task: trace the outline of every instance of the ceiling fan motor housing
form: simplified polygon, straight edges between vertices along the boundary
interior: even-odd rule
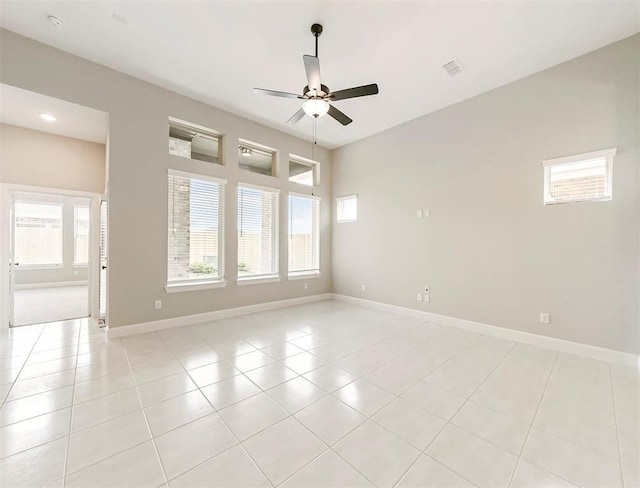
[[[321,98],[327,96],[330,92],[329,88],[325,85],[321,83],[321,90],[317,93],[314,94],[309,88],[308,84],[304,87],[302,92],[305,97],[315,98],[319,97]]]

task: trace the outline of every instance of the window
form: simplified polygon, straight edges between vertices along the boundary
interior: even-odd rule
[[[269,176],[276,176],[276,150],[248,141],[240,139],[238,147],[238,160],[239,168],[244,170]]]
[[[313,186],[318,184],[318,164],[312,161],[296,156],[290,155],[289,164],[289,181],[301,184],[307,186]]]
[[[602,151],[544,161],[544,205],[549,204],[612,200],[612,160],[616,152],[615,148]]]
[[[74,206],[74,265],[88,265],[89,257],[89,207],[85,206]]]
[[[240,185],[238,189],[238,207],[237,226],[238,248],[238,279],[263,278],[273,278],[278,276],[278,205],[279,191],[244,185]]]
[[[169,118],[169,154],[182,157],[214,163],[220,164],[220,135],[214,131],[197,125],[182,121],[173,118]]]
[[[319,273],[319,198],[291,193],[289,197],[288,219],[289,223],[288,241],[288,260],[289,276],[303,275]]]
[[[59,204],[20,202],[15,202],[15,261],[19,263],[21,267],[28,266],[63,266],[63,206]]]
[[[169,170],[168,185],[168,285],[177,285],[207,283],[223,280],[222,258],[223,232],[223,198],[225,181],[198,175]]]
[[[336,198],[337,210],[337,222],[341,223],[346,222],[355,222],[357,219],[357,195],[350,195]]]

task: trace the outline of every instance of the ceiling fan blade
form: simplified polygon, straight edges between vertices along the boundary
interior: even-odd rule
[[[354,121],[345,114],[333,106],[329,106],[328,114],[343,125],[345,126]]]
[[[353,98],[378,94],[379,92],[377,84],[369,84],[371,85],[366,85],[337,91],[333,92],[329,95],[330,99],[335,101]]]
[[[253,91],[257,94],[267,95],[286,98],[291,98],[300,99],[304,97],[293,93],[277,91],[265,89],[258,88],[254,88]]]
[[[305,114],[304,110],[301,108],[285,123],[288,124],[294,124],[301,120],[304,116]]]
[[[319,60],[316,56],[304,55],[303,59],[307,76],[309,90],[319,92],[321,91],[320,70],[319,64]]]

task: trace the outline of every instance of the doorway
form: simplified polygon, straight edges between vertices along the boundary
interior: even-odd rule
[[[59,190],[39,190],[9,189],[9,196],[10,274],[9,293],[9,323],[11,327],[82,318],[97,314],[98,310],[92,310],[92,283],[93,267],[97,267],[99,251],[98,238],[100,225],[98,208],[99,196]]]

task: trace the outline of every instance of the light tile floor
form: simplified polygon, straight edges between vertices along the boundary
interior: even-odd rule
[[[321,487],[336,486],[619,487],[639,486],[639,417],[640,375],[630,368],[457,329],[402,316],[330,301],[113,340],[87,319],[14,329],[0,335],[0,479],[2,486],[57,487],[125,486],[140,487],[250,486]]]

